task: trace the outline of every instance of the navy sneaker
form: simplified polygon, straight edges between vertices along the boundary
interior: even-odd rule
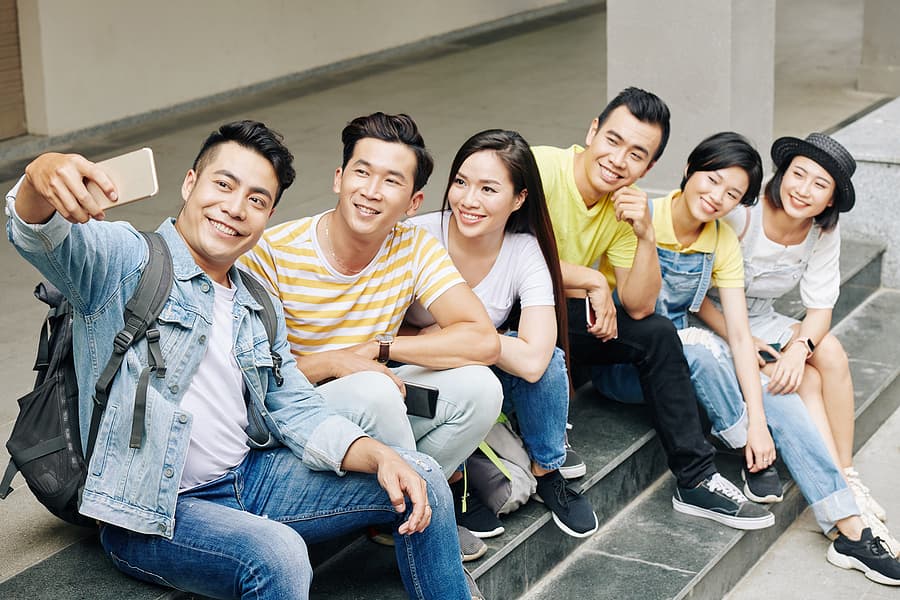
[[[588,499],[568,486],[563,476],[556,470],[536,478],[537,484],[535,499],[543,503],[550,509],[554,522],[564,533],[577,538],[587,537],[596,532],[599,526],[598,520]]]
[[[867,527],[863,530],[860,541],[852,541],[841,533],[830,546],[827,553],[827,560],[832,564],[844,569],[855,569],[863,572],[868,579],[880,584],[894,586],[900,586],[900,562],[890,554],[881,538],[873,536],[871,529]]]
[[[475,537],[486,539],[501,535],[506,530],[499,518],[473,494],[467,492],[464,479],[450,484],[453,497],[457,524],[467,528]]]
[[[783,490],[779,475],[775,467],[771,466],[761,471],[752,474],[744,465],[741,471],[741,477],[744,482],[743,491],[746,496],[754,502],[768,504],[781,502],[783,499]]]
[[[766,528],[774,525],[774,516],[764,507],[749,501],[737,487],[718,473],[714,473],[694,488],[676,487],[676,492],[672,499],[673,508],[681,513],[713,520],[737,529],[750,530]]]

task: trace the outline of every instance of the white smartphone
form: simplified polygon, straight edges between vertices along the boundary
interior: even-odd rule
[[[591,304],[589,296],[585,296],[585,302],[586,322],[588,327],[593,327],[596,321],[596,317],[595,312]]]
[[[158,191],[158,184],[153,154],[150,148],[146,147],[96,163],[109,177],[116,187],[118,198],[115,202],[111,201],[93,181],[87,181],[86,187],[103,210],[114,207],[123,205],[155,195]]]

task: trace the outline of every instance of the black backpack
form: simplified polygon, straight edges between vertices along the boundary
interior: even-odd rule
[[[34,389],[18,400],[20,411],[6,445],[11,457],[0,485],[0,500],[14,490],[10,485],[16,472],[20,471],[33,494],[51,513],[72,524],[90,526],[96,522],[79,514],[78,507],[96,437],[112,383],[129,348],[145,335],[148,341],[148,365],[141,373],[135,398],[130,446],[138,449],[142,441],[147,389],[151,375],[161,378],[166,374],[165,362],[158,343],[159,337],[156,320],[169,295],[173,280],[172,260],[166,243],[158,233],[141,232],[150,248],[150,258],[134,294],[127,304],[124,312],[125,326],[116,336],[112,355],[96,383],[87,449],[82,452],[79,419],[78,385],[74,366],[72,340],[72,307],[63,295],[48,282],[39,282],[34,293],[37,298],[49,305],[50,309],[41,329],[34,369],[37,373]],[[261,314],[271,346],[275,338],[276,317],[271,300],[265,290],[251,275],[241,272],[242,281],[263,309]],[[273,370],[277,385],[281,385],[281,358],[272,348]]]

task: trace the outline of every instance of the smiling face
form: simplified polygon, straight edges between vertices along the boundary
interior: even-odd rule
[[[277,176],[270,162],[260,154],[233,142],[227,142],[216,147],[197,173],[192,169],[186,174],[182,188],[184,206],[176,221],[176,228],[184,239],[196,263],[216,282],[227,285],[227,272],[237,259],[257,243],[274,211],[274,202],[278,189]]]
[[[726,215],[737,206],[748,189],[749,179],[747,172],[742,167],[732,166],[712,171],[697,171],[692,174],[684,185],[683,196],[686,207],[692,218],[701,223],[711,222]]]
[[[799,155],[794,157],[783,174],[780,189],[780,194],[783,211],[795,219],[810,219],[816,217],[833,204],[833,198],[835,191],[835,183],[833,177],[820,165],[808,157]]]
[[[405,216],[412,216],[421,204],[423,192],[413,192],[416,164],[416,154],[403,143],[386,142],[375,138],[363,138],[358,141],[345,168],[336,170],[332,189],[340,196],[335,216],[355,235],[367,240],[379,243],[385,239],[395,225]]]
[[[447,193],[448,202],[453,213],[456,228],[464,237],[473,238],[492,235],[502,237],[510,215],[521,207],[527,195],[527,189],[517,193],[506,166],[494,151],[479,151],[468,157],[460,167]]]
[[[613,110],[602,125],[595,119],[586,137],[586,147],[584,152],[576,155],[575,170],[576,185],[589,206],[615,190],[632,184],[642,177],[652,166],[652,157],[661,143],[662,131],[658,125],[643,122],[637,118],[623,105]]]

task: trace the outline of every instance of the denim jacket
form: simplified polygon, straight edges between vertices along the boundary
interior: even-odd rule
[[[147,399],[143,444],[137,449],[129,447],[133,404],[139,375],[147,360],[147,342],[141,341],[129,350],[111,389],[108,404],[101,423],[79,510],[86,516],[141,533],[172,537],[177,496],[190,437],[193,416],[178,406],[201,360],[210,329],[214,289],[209,278],[197,265],[171,219],[158,228],[171,249],[175,282],[159,318],[160,344],[168,368],[163,379],[152,377]],[[134,292],[148,257],[147,246],[135,229],[125,222],[92,222],[74,226],[56,213],[45,225],[26,225],[15,213],[15,188],[7,195],[8,237],[19,253],[65,294],[75,310],[73,333],[79,388],[82,441],[86,440],[92,405],[93,388],[112,351],[113,338],[123,325],[124,305]],[[243,285],[234,267],[229,275],[236,290],[233,309],[234,329],[233,351],[250,398],[250,412],[260,416],[275,439],[291,449],[310,469],[337,471],[350,444],[366,433],[349,421],[331,412],[318,392],[297,368],[286,338],[286,330],[280,303],[274,303],[279,315],[275,349],[283,358],[284,385],[275,386],[269,344],[258,312],[262,309]]]

